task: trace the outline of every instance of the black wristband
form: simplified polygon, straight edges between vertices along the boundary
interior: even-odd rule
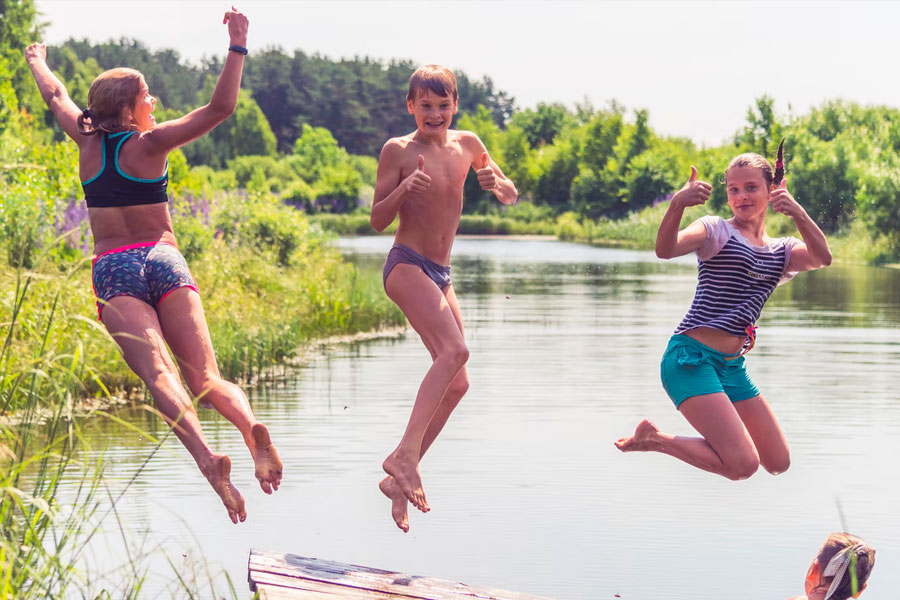
[[[249,54],[247,48],[237,45],[232,45],[230,46],[229,46],[228,50],[232,52],[236,52],[245,55]]]

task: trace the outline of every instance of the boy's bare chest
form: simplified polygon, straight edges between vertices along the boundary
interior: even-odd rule
[[[461,192],[471,165],[469,157],[460,149],[453,148],[449,149],[444,148],[439,151],[423,152],[414,152],[405,163],[403,177],[409,176],[416,168],[418,156],[422,155],[425,160],[423,171],[430,177],[430,184],[428,192],[446,193]]]

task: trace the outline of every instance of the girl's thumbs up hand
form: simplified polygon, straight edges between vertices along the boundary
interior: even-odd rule
[[[703,204],[707,201],[711,193],[712,187],[709,183],[697,179],[698,173],[696,167],[691,166],[691,174],[689,179],[685,184],[682,189],[678,191],[672,199],[672,203],[683,208],[685,207]]]
[[[804,216],[807,212],[799,204],[786,188],[786,180],[782,180],[778,188],[771,192],[769,202],[775,212],[781,213],[793,219]]]

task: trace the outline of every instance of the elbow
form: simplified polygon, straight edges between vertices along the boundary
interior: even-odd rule
[[[210,102],[207,106],[209,110],[213,113],[217,121],[221,123],[234,114],[236,107],[236,102],[228,103],[230,102]]]
[[[370,219],[370,225],[376,232],[381,233],[386,228],[386,224],[384,224],[379,220],[376,219],[374,215]]]
[[[831,266],[833,257],[830,251],[831,250],[827,250],[823,256],[820,261],[820,268]]]
[[[669,249],[664,248],[657,244],[655,248],[655,252],[657,257],[661,259],[668,259],[672,258],[672,254]]]

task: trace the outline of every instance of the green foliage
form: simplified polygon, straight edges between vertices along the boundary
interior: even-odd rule
[[[405,109],[408,80],[415,67],[410,61],[393,61],[385,63],[368,58],[359,58],[333,61],[321,56],[295,51],[292,56],[277,48],[265,50],[245,65],[244,85],[254,90],[256,99],[271,124],[277,138],[279,151],[290,152],[295,140],[302,135],[304,125],[323,127],[329,130],[343,147],[353,154],[376,156],[387,139],[412,129],[415,125]],[[496,124],[503,124],[513,112],[513,101],[505,93],[495,90],[491,80],[472,81],[464,73],[456,71],[459,88],[459,108],[461,113],[475,110],[478,105],[487,106]]]
[[[568,126],[574,123],[574,119],[564,105],[558,103],[548,104],[540,102],[535,110],[527,109],[514,114],[511,120],[511,124],[522,129],[530,146],[534,148],[552,143],[557,136]]]
[[[208,101],[209,95],[198,99],[198,90],[202,89],[208,75],[221,72],[221,62],[213,59],[198,67],[183,62],[177,51],[170,49],[151,51],[143,43],[133,39],[122,38],[115,41],[96,43],[85,40],[69,39],[60,46],[48,46],[48,63],[55,69],[65,62],[63,54],[67,52],[85,62],[99,67],[97,73],[114,68],[125,66],[136,69],[144,75],[152,94],[168,107],[184,112]],[[61,72],[67,85],[71,72]]]
[[[586,101],[572,108],[548,102],[517,113],[511,100],[487,78],[474,82],[458,72],[460,99],[459,128],[476,132],[494,159],[518,187],[523,206],[506,211],[478,187],[473,171],[468,174],[464,190],[465,226],[474,231],[519,231],[551,227],[579,239],[595,239],[614,222],[629,223],[632,215],[667,198],[683,184],[693,163],[714,189],[706,209],[727,212],[723,173],[728,162],[740,151],[756,151],[771,159],[780,138],[786,136],[788,189],[828,233],[851,231],[858,219],[866,223],[882,261],[898,254],[900,215],[900,113],[894,109],[830,101],[800,117],[778,115],[773,97],[759,97],[747,111],[747,121],[728,145],[699,149],[691,141],[655,135],[645,109],[631,112],[614,102],[599,110]],[[407,81],[414,65],[401,61],[384,63],[366,58],[340,61],[272,48],[247,64],[236,114],[212,132],[170,156],[171,190],[176,197],[213,198],[228,195],[250,199],[275,197],[308,213],[352,213],[371,202],[377,167],[374,155],[388,137],[408,131],[413,125],[404,108]],[[41,104],[20,52],[35,34],[33,2],[5,3],[0,50],[0,171],[7,199],[0,201],[4,259],[30,265],[39,249],[52,248],[61,257],[86,240],[84,228],[59,242],[60,226],[56,217],[80,197],[76,178],[72,177],[72,149],[45,151],[45,142],[63,136]],[[80,106],[84,103],[89,84],[99,71],[126,63],[143,71],[159,99],[158,121],[175,118],[209,99],[223,60],[216,56],[197,66],[185,65],[175,51],[152,51],[130,39],[98,44],[72,40],[50,51],[50,62]],[[245,240],[254,248],[271,242],[277,248],[275,264],[290,265],[295,241],[291,227],[271,222],[267,200],[262,207],[254,234]],[[200,225],[183,223],[181,232],[193,255],[201,256],[213,242]],[[321,220],[354,231],[368,228],[364,218]],[[528,221],[516,215],[538,210],[542,216]]]
[[[570,136],[560,136],[553,144],[545,146],[539,149],[536,157],[537,170],[532,197],[535,202],[550,205],[556,210],[564,210],[570,208],[572,183],[579,174],[579,153],[581,142],[574,134]]]
[[[295,142],[291,164],[297,174],[312,187],[314,199],[303,206],[308,212],[343,212],[354,208],[364,182],[362,173],[372,178],[368,183],[374,187],[374,174],[371,162],[352,161],[347,151],[340,147],[329,131],[323,128],[304,125],[302,135]],[[293,198],[296,202],[299,198],[295,190]]]
[[[501,131],[493,119],[491,114],[485,106],[479,106],[474,112],[465,114],[459,117],[457,124],[458,129],[474,132],[481,139],[493,160],[500,165],[504,163],[503,149],[500,143]],[[470,169],[467,174],[463,192],[465,201],[463,210],[468,213],[483,211],[495,202],[494,195],[481,189],[474,171]]]
[[[33,0],[0,0],[0,132],[8,127],[17,119],[20,110],[34,112],[43,103],[38,92],[32,82],[30,71],[24,59],[23,50],[33,42],[39,41],[42,29],[36,22],[36,10]]]
[[[203,164],[218,168],[224,167],[228,162],[236,157],[261,155],[275,156],[276,142],[274,134],[262,111],[248,91],[242,89],[235,109],[235,113],[209,133],[183,148],[184,153],[191,164]],[[205,88],[199,95],[207,99],[211,96],[215,81],[210,75]],[[176,111],[167,111],[165,117],[172,118],[180,116]]]
[[[765,95],[756,99],[755,106],[748,109],[747,114],[747,123],[743,129],[735,138],[735,145],[773,159],[779,144],[784,134],[784,127],[778,122],[774,107],[774,98]]]
[[[561,240],[568,241],[580,240],[585,238],[585,232],[583,226],[581,225],[579,216],[573,212],[567,212],[560,215],[557,220],[556,236]]]
[[[349,161],[349,154],[342,148],[338,144],[331,132],[321,127],[315,127],[305,124],[302,129],[302,134],[296,141],[293,148],[293,154],[298,160],[295,167],[302,176],[308,181],[317,178],[325,168],[339,166]]]

